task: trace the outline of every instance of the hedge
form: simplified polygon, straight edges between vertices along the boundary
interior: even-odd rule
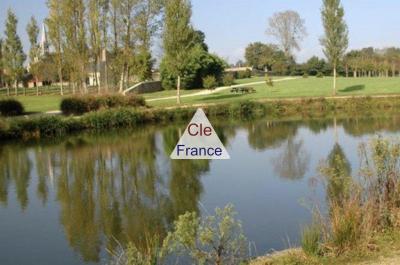
[[[96,111],[102,109],[107,109],[119,107],[136,107],[145,106],[145,101],[143,97],[135,95],[124,96],[122,95],[110,95],[92,96],[76,96],[64,98],[61,103],[60,109],[64,115],[81,115],[88,112]]]
[[[14,99],[2,99],[4,100],[0,100],[0,115],[7,116],[13,116],[22,115],[24,112],[24,108],[22,104],[18,101]]]

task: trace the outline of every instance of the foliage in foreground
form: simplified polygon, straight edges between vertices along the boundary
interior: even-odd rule
[[[173,231],[168,234],[160,247],[157,240],[151,240],[143,252],[131,243],[125,249],[123,248],[117,253],[113,252],[111,265],[157,265],[166,264],[165,260],[169,257],[176,257],[177,261],[172,264],[185,264],[189,258],[194,264],[205,265],[221,265],[226,264],[233,265],[244,264],[247,259],[246,247],[247,241],[243,234],[241,223],[235,219],[236,214],[232,205],[228,205],[224,209],[216,208],[214,216],[209,216],[202,218],[193,212],[188,212],[180,216],[174,225]],[[184,259],[183,263],[179,261],[180,256]]]
[[[380,264],[382,257],[393,255],[400,247],[400,141],[389,139],[378,138],[360,146],[361,169],[358,178],[351,178],[349,164],[342,151],[337,150],[331,155],[321,169],[323,180],[327,193],[328,212],[323,214],[315,210],[314,222],[303,230],[301,241],[301,249],[292,249],[253,261],[251,265],[284,265],[288,264],[307,265],[334,264],[364,264],[359,262],[377,260],[376,264]],[[391,265],[395,258],[390,258]]]
[[[359,179],[351,177],[344,157],[339,152],[322,169],[327,192],[328,212],[326,216],[321,215],[315,220],[322,229],[316,229],[312,225],[303,232],[302,245],[304,252],[310,255],[333,255],[338,256],[355,249],[366,249],[373,248],[373,239],[375,235],[390,230],[399,230],[400,226],[399,218],[400,214],[400,142],[380,138],[372,140],[369,144],[360,145],[360,153],[362,164]]]

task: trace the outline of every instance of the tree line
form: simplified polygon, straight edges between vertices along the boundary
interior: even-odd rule
[[[60,93],[63,94],[64,83],[68,83],[74,92],[88,93],[87,80],[90,73],[94,79],[98,92],[109,91],[121,91],[132,83],[152,79],[156,61],[153,50],[155,40],[162,40],[163,52],[160,68],[164,86],[170,88],[182,83],[185,88],[198,87],[202,85],[202,78],[209,74],[215,75],[219,78],[226,63],[217,56],[210,54],[206,45],[204,33],[194,28],[191,22],[191,4],[189,0],[47,0],[48,15],[44,22],[47,30],[48,48],[39,39],[39,24],[33,16],[26,28],[30,43],[29,56],[24,54],[20,38],[16,31],[18,19],[12,10],[8,10],[4,38],[0,43],[0,79],[1,84],[8,87],[13,86],[17,89],[18,84],[29,74],[39,79],[60,83]],[[29,57],[28,73],[23,65]]]

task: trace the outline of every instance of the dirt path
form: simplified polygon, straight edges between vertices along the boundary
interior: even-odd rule
[[[193,93],[191,94],[181,95],[181,98],[193,97],[197,96],[208,95],[220,92],[229,89],[237,87],[241,87],[245,86],[254,85],[264,84],[266,82],[264,81],[257,81],[259,82],[254,82],[236,85],[230,86],[219,87],[215,89],[211,90],[207,89],[208,90],[203,90],[199,92]],[[164,97],[151,99],[145,100],[148,102],[164,100],[176,99],[176,96],[167,96],[169,97]],[[284,81],[298,79],[302,77],[288,77],[286,78],[285,78],[273,80],[275,82],[280,82]]]

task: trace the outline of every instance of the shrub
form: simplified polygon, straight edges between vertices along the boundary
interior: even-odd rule
[[[267,74],[265,74],[265,79],[267,87],[268,86],[273,87],[274,85],[272,78]]]
[[[233,74],[231,73],[225,73],[223,77],[223,85],[226,86],[230,86],[234,84],[234,79],[235,79]]]
[[[106,109],[120,107],[136,107],[145,106],[145,101],[143,97],[135,95],[124,96],[122,95],[104,95],[100,96],[76,96],[72,97],[64,98],[61,103],[61,110],[64,115],[81,115],[88,112],[95,111],[102,109]]]
[[[86,100],[82,98],[74,97],[70,97],[68,98],[64,98],[61,103],[60,108],[61,110],[64,115],[72,115],[70,114],[78,115],[82,115],[82,114],[90,111],[89,105]]]
[[[252,74],[252,72],[248,69],[244,71],[239,71],[237,72],[238,78],[239,79],[251,78]]]
[[[350,250],[359,245],[362,241],[361,239],[365,237],[369,231],[363,228],[363,207],[364,206],[360,205],[361,200],[355,196],[354,198],[348,199],[341,203],[342,205],[337,204],[331,205],[330,210],[330,223],[331,233],[329,242],[332,246],[331,248],[337,253],[335,254],[340,254],[346,251]]]
[[[304,73],[302,77],[304,78],[308,78],[309,77],[308,73]]]
[[[318,72],[316,75],[317,78],[323,78],[324,76],[322,72]]]
[[[24,108],[22,104],[18,101],[14,99],[3,99],[5,100],[0,100],[0,114],[4,116],[11,116],[22,115],[24,112]]]
[[[315,256],[320,254],[320,245],[322,238],[322,231],[320,225],[315,224],[311,224],[311,225],[305,227],[302,232],[301,237],[301,246],[304,252],[308,255]]]
[[[230,204],[223,209],[217,208],[215,211],[215,216],[209,216],[201,219],[195,212],[191,213],[189,212],[179,217],[174,226],[173,232],[169,232],[163,243],[163,248],[167,250],[167,253],[177,254],[181,253],[185,253],[193,259],[196,264],[246,264],[248,258],[247,247],[247,240],[243,234],[242,225],[236,218],[236,213]]]
[[[243,101],[245,102],[240,102],[232,105],[231,108],[231,114],[234,116],[241,116],[245,118],[260,116],[264,114],[265,112],[265,107],[263,104],[252,101]]]
[[[216,88],[218,84],[216,78],[213,76],[210,75],[203,78],[203,87],[207,89],[214,89]]]

